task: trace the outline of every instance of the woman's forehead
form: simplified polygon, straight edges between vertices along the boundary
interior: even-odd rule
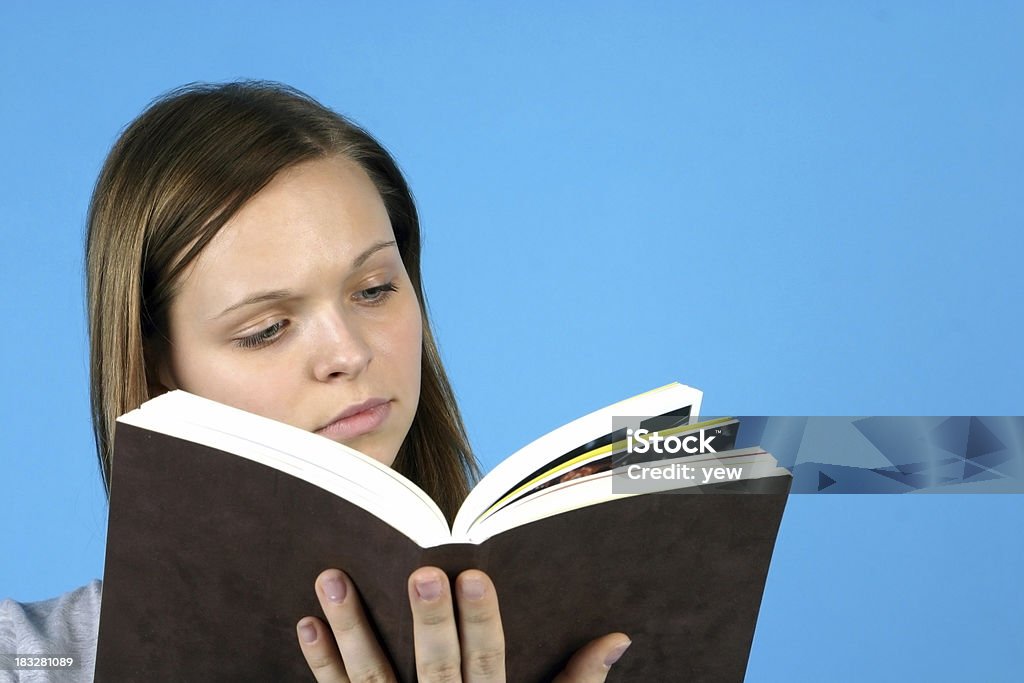
[[[250,200],[223,226],[186,271],[178,294],[197,288],[221,294],[217,299],[245,293],[254,288],[293,287],[304,279],[343,275],[369,248],[395,240],[386,208],[373,182],[356,163],[339,156],[305,162],[282,172]]]

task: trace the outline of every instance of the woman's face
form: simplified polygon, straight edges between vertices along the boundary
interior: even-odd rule
[[[178,388],[322,435],[351,446],[390,466],[410,428],[418,404],[421,366],[422,322],[418,301],[398,251],[388,215],[374,184],[358,165],[342,157],[306,162],[284,171],[242,207],[218,233],[186,271],[169,312],[171,346],[158,375],[164,387]]]

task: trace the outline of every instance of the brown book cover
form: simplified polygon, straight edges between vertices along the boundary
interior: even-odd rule
[[[507,645],[507,680],[518,682],[549,681],[578,647],[613,630],[628,633],[634,644],[610,673],[608,681],[739,681],[743,679],[770,560],[792,478],[785,476],[691,488],[688,493],[634,495],[556,515],[506,531],[478,545],[460,543],[425,549],[363,509],[310,483],[234,454],[129,424],[118,424],[95,681],[272,681],[313,680],[296,641],[295,624],[302,616],[321,614],[313,589],[315,576],[334,566],[350,574],[400,681],[415,681],[412,623],[406,589],[407,576],[417,567],[435,564],[454,576],[471,566],[488,572],[497,587]],[[741,487],[746,494],[724,494]]]

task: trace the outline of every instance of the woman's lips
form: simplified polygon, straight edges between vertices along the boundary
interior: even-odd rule
[[[372,400],[354,408],[355,412],[350,409],[342,413],[344,416],[319,429],[315,433],[337,441],[346,441],[377,429],[386,419],[390,412],[391,401],[383,400]]]

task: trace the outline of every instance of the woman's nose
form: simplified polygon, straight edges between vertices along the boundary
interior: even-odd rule
[[[372,359],[372,351],[360,329],[346,320],[339,312],[325,317],[319,322],[315,342],[318,346],[313,356],[313,371],[317,380],[324,381],[345,377],[353,378],[359,375],[368,365]]]

